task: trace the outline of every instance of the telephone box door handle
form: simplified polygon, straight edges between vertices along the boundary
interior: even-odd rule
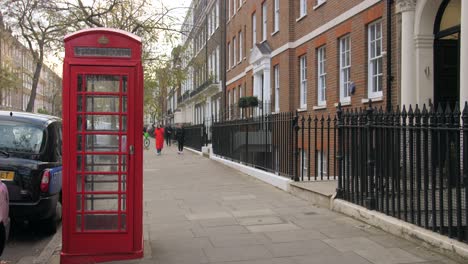
[[[132,145],[130,145],[130,150],[129,148],[130,154],[131,155],[135,154],[134,153],[134,146]]]

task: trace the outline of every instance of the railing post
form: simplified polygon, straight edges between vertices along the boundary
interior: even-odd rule
[[[336,115],[337,117],[337,122],[336,122],[338,138],[338,142],[335,142],[335,148],[337,148],[337,151],[336,160],[338,164],[337,169],[338,167],[338,186],[336,190],[336,198],[343,198],[343,148],[343,128],[344,130],[343,123],[343,115],[342,117],[343,112],[342,110],[341,103],[338,103],[338,107]]]
[[[298,158],[299,154],[298,147],[298,142],[299,122],[299,116],[297,110],[293,121],[293,125],[292,130],[293,128],[293,157],[294,155],[293,162],[293,180],[295,181],[299,181],[298,168]]]
[[[465,217],[468,217],[468,204],[468,149],[468,102],[465,102],[465,103],[462,115],[462,123],[463,121],[462,130],[463,135],[462,152],[463,174],[463,178],[462,182],[464,183],[465,193]],[[465,226],[465,230],[464,234],[465,234],[464,240],[468,242],[468,226]]]
[[[367,195],[365,202],[366,209],[373,210],[376,208],[375,199],[374,187],[375,161],[375,156],[374,139],[373,130],[374,132],[373,119],[373,115],[372,100],[369,100],[369,105],[366,111],[366,117],[367,125],[366,123],[367,139],[367,149],[368,157],[367,165],[368,173]]]

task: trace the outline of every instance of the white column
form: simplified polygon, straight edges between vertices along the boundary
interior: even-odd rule
[[[463,109],[465,102],[468,101],[468,73],[467,75],[468,69],[468,1],[461,1],[461,39],[460,41],[461,45],[460,50],[461,54],[460,63],[460,104],[462,109]]]
[[[415,104],[417,101],[417,92],[415,73],[416,64],[415,55],[414,28],[415,12],[416,0],[397,0],[397,9],[402,15],[402,23],[401,28],[402,32],[401,69],[401,104],[404,105]]]
[[[270,70],[266,70],[266,68],[263,72],[264,80],[264,90],[263,88],[264,94],[263,93],[264,102],[266,103],[265,108],[265,113],[267,113],[271,112],[271,88],[270,81]]]

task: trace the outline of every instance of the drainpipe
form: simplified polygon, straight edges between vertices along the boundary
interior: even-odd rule
[[[386,80],[387,94],[387,112],[390,112],[392,108],[392,93],[391,86],[393,81],[392,70],[392,8],[393,0],[387,0],[387,76]]]

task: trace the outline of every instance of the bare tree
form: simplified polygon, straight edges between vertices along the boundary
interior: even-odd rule
[[[44,0],[7,0],[1,2],[0,7],[3,11],[7,23],[12,27],[13,31],[18,33],[21,40],[25,43],[33,58],[35,65],[32,84],[31,94],[27,106],[26,111],[33,112],[41,71],[44,63],[44,57],[46,53],[63,35],[67,26],[64,22],[61,12],[52,12],[52,10],[56,10],[54,1]]]

